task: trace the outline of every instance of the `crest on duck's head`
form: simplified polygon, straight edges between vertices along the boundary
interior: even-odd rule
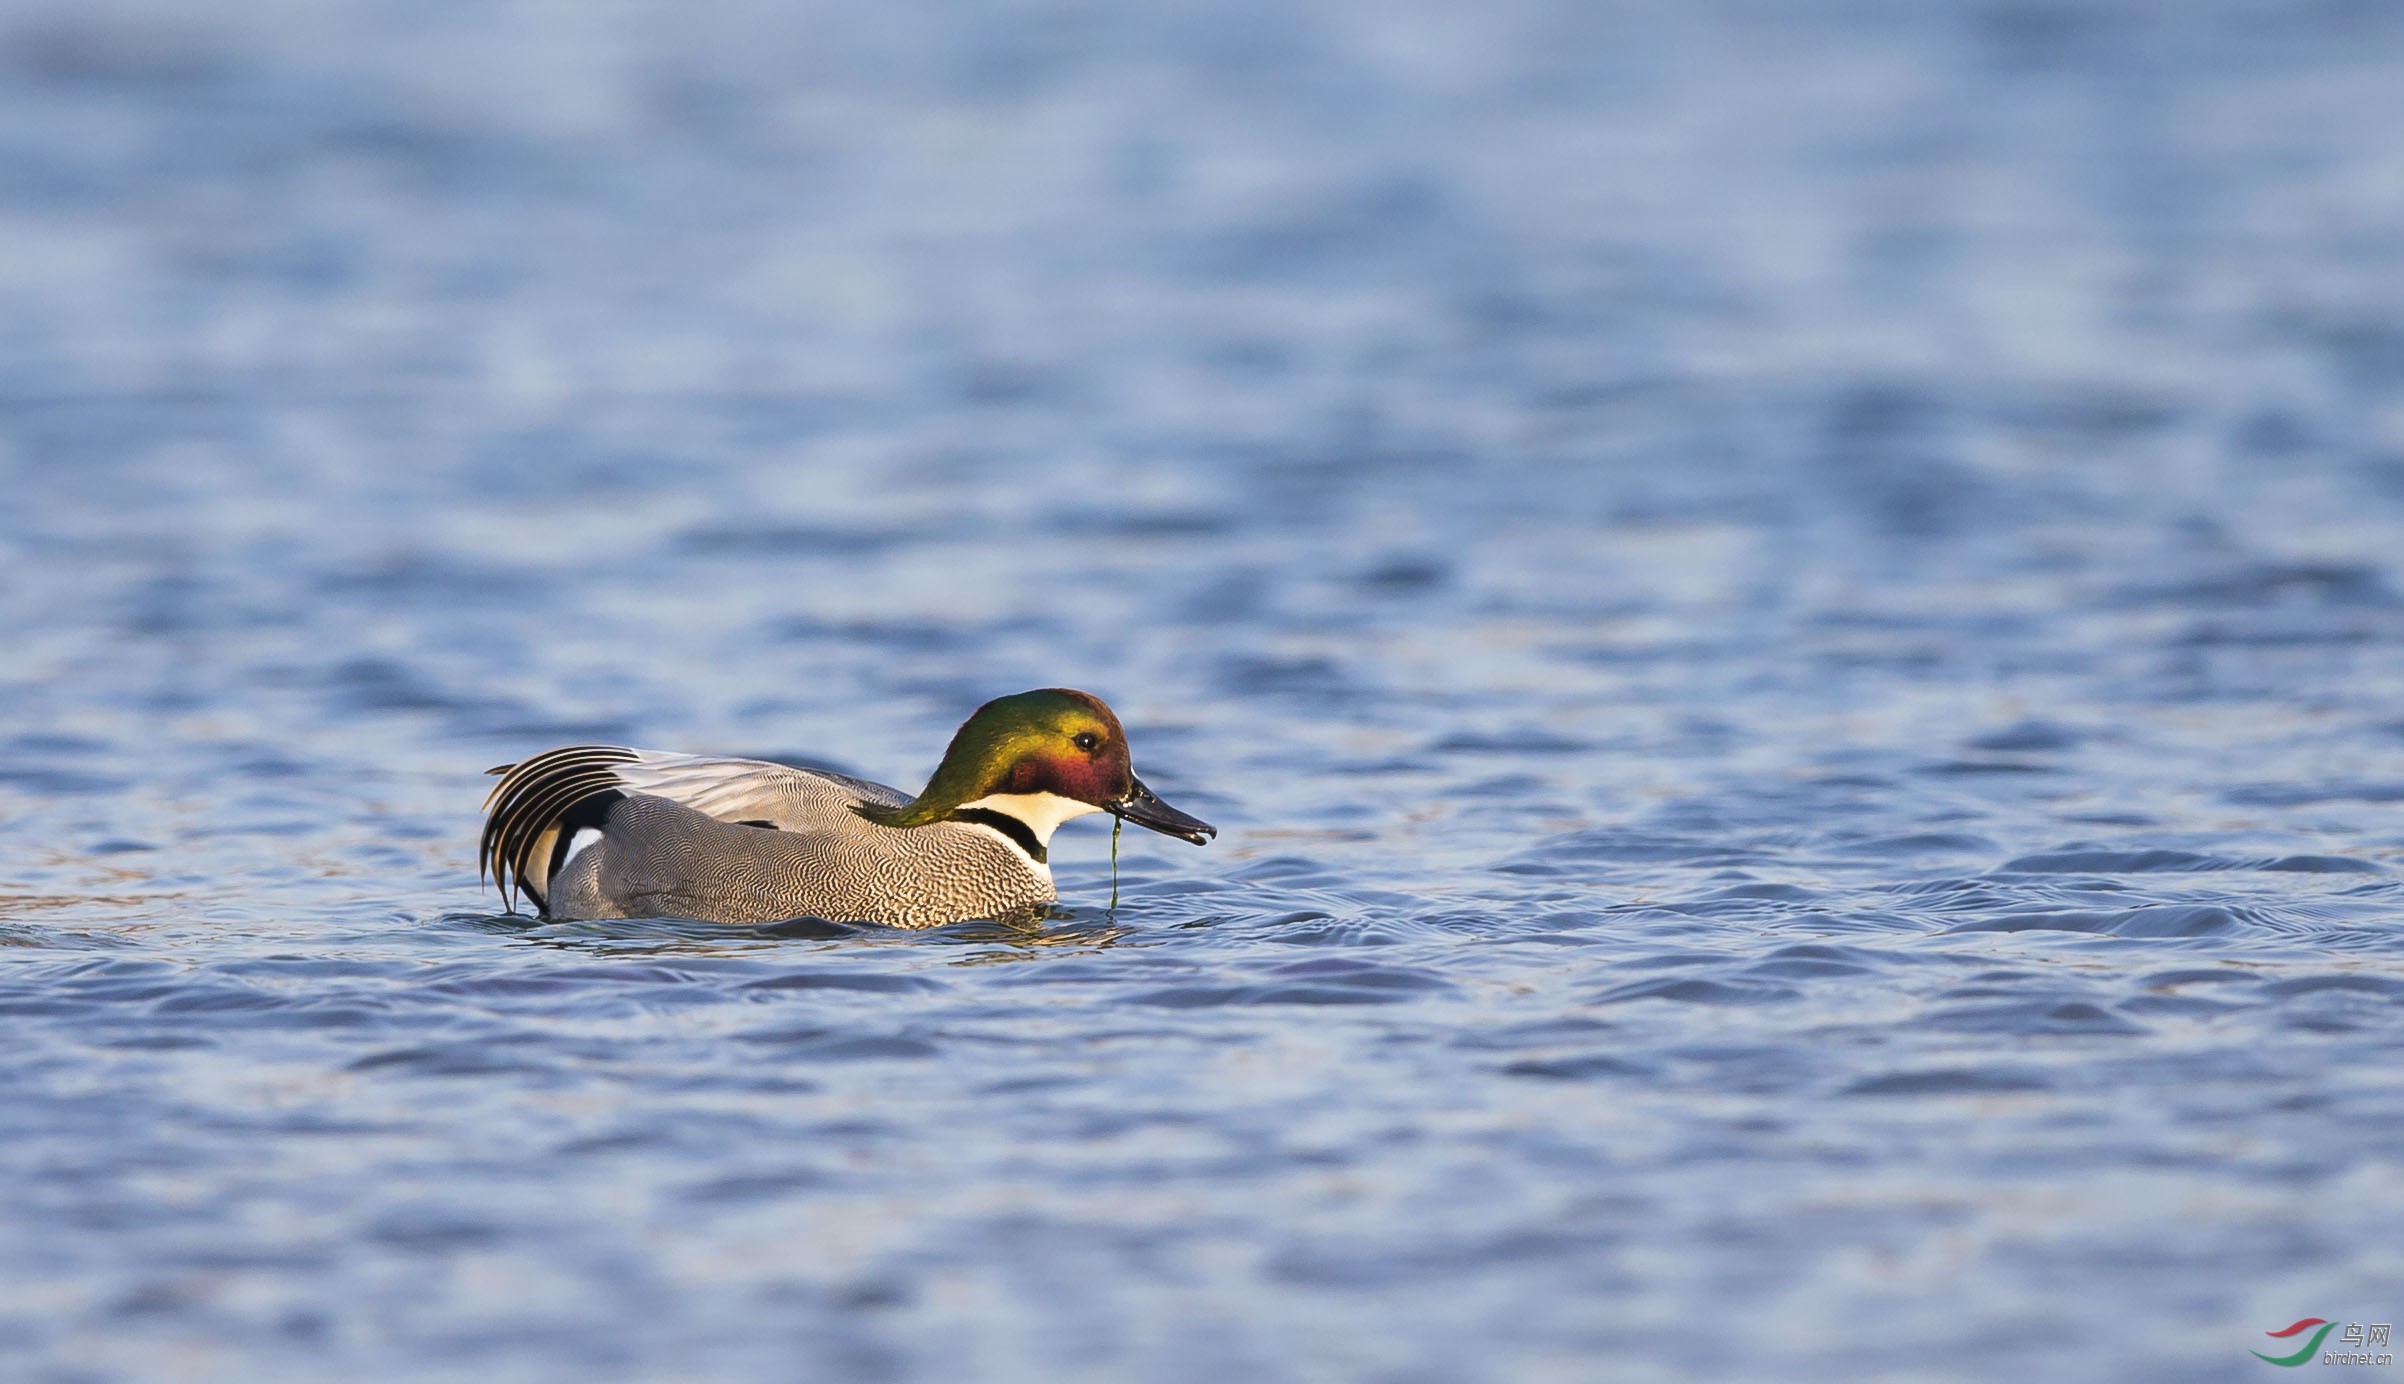
[[[1133,773],[1124,731],[1114,712],[1096,696],[1072,689],[1049,688],[997,698],[977,709],[955,734],[938,768],[915,800],[894,808],[861,803],[854,809],[870,820],[892,827],[917,827],[948,819],[958,808],[991,797],[1051,795],[1108,812],[1147,828],[1203,845],[1216,829],[1160,801]]]
[[[895,827],[915,827],[942,820],[962,805],[991,795],[1052,793],[1108,811],[1129,796],[1134,783],[1124,732],[1114,713],[1100,699],[1079,690],[1054,688],[1034,690],[994,699],[979,707],[955,733],[938,768],[915,800],[894,809],[862,804],[858,811],[871,820]]]

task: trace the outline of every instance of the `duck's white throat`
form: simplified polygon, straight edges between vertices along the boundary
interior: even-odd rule
[[[1051,837],[1059,826],[1069,820],[1102,810],[1093,805],[1047,791],[1035,793],[1011,793],[991,794],[962,805],[962,810],[983,809],[1005,814],[1025,824],[1032,833],[1039,846],[1048,851]]]

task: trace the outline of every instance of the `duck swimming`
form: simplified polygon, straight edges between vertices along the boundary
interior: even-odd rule
[[[1201,845],[1216,829],[1162,802],[1133,774],[1123,728],[1107,704],[1085,692],[1054,688],[1003,696],[979,707],[957,731],[931,779],[916,797],[864,779],[770,762],[592,745],[561,747],[488,771],[502,777],[486,799],[479,877],[489,870],[508,904],[522,891],[547,918],[567,920],[665,916],[730,923],[763,923],[803,916],[917,928],[1019,912],[1056,901],[1047,848],[1058,826],[1098,811]]]

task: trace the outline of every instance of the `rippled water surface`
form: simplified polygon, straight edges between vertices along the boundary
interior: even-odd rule
[[[0,1342],[11,1380],[1578,1379],[2254,1379],[2264,1332],[2303,1317],[2392,1322],[2404,1299],[2404,20],[2374,4],[1181,5],[185,6],[16,6],[0,22]],[[1153,785],[1223,830],[1208,850],[1130,833],[1114,911],[1106,830],[1072,824],[1054,847],[1065,903],[1040,930],[550,924],[502,914],[472,860],[484,768],[574,739],[807,758],[912,787],[979,700],[1056,683],[1110,698]]]

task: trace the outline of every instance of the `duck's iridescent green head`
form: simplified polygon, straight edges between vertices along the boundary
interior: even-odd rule
[[[1134,823],[1202,845],[1216,829],[1159,801],[1134,774],[1123,729],[1108,705],[1082,691],[1053,688],[1000,697],[979,708],[955,734],[938,769],[917,798],[899,808],[860,807],[861,814],[888,826],[915,827],[946,819],[965,806],[991,799],[1031,799],[1047,795],[1118,815]]]

